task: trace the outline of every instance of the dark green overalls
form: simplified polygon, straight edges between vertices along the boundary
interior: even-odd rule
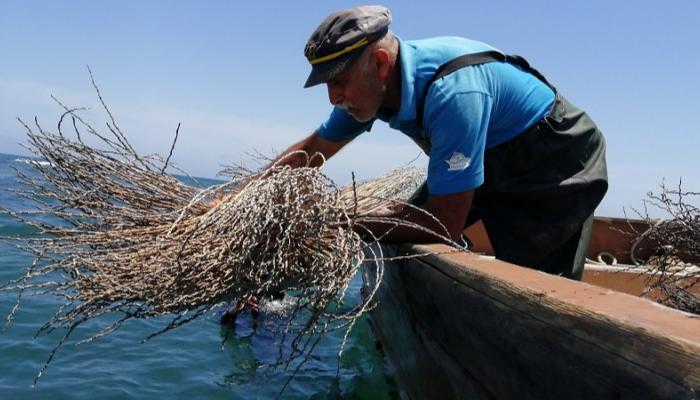
[[[484,183],[476,191],[465,227],[482,219],[497,258],[512,263],[579,280],[582,274],[591,231],[594,210],[602,199],[608,188],[605,155],[605,144],[602,134],[588,115],[568,102],[542,75],[519,56],[507,56],[495,50],[461,56],[441,66],[426,86],[425,95],[434,81],[461,68],[491,62],[509,62],[532,74],[550,87],[556,94],[555,100],[547,116],[518,136],[485,151],[484,162]],[[409,201],[420,205],[429,195],[425,182]],[[425,94],[417,109],[418,120],[422,122]],[[429,154],[429,143],[417,142]]]

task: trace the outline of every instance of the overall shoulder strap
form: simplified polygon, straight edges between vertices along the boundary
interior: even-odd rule
[[[426,82],[425,90],[420,100],[417,104],[416,116],[416,120],[421,126],[423,123],[423,116],[426,98],[431,85],[437,80],[458,70],[465,67],[493,62],[507,62],[513,64],[530,73],[536,77],[556,92],[556,90],[544,77],[540,72],[530,66],[523,57],[507,55],[495,50],[476,53],[462,55],[440,66],[432,77]]]

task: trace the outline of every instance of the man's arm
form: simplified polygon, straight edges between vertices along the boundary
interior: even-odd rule
[[[387,222],[371,221],[362,222],[354,226],[355,230],[362,235],[369,238],[373,237],[366,231],[371,231],[372,235],[387,243],[405,242],[416,243],[432,243],[444,241],[443,237],[447,237],[454,241],[459,239],[471,206],[474,190],[448,195],[430,196],[426,202],[419,207],[434,216],[443,226],[439,224],[431,217],[420,211],[410,207],[405,207],[397,212],[380,213],[374,216],[394,218],[418,225],[425,229],[419,229]]]
[[[274,165],[283,166],[288,165],[294,168],[306,166],[307,162],[307,157],[302,154],[289,154],[298,151],[305,151],[308,157],[312,157],[317,153],[322,154],[326,160],[331,157],[347,144],[351,140],[341,141],[333,141],[322,138],[317,131],[307,137],[291,146],[277,157],[270,165]],[[322,160],[319,156],[312,159],[311,166],[321,166]]]
[[[320,153],[327,160],[352,140],[340,141],[333,141],[322,138],[316,131],[307,137],[291,146],[274,159],[263,171],[268,169],[271,165],[283,166],[288,165],[294,168],[303,167],[307,165],[307,160],[311,159],[311,166],[321,166],[322,160],[319,156],[313,157],[315,153]],[[250,183],[250,176],[246,181],[242,182],[239,186],[233,193],[240,191]],[[224,195],[220,193],[210,204],[215,205],[222,201]],[[305,151],[307,155],[301,154],[290,154],[298,151]]]
[[[471,207],[475,188],[483,184],[483,158],[493,99],[487,94],[475,91],[464,92],[444,90],[432,90],[430,98],[426,99],[425,107],[425,124],[431,143],[430,159],[428,169],[428,187],[431,195],[421,207],[437,219],[439,223],[429,216],[407,207],[395,213],[391,213],[385,216],[401,219],[425,228],[425,230],[375,221],[367,223],[367,228],[377,237],[386,234],[380,241],[387,242],[410,242],[414,243],[441,242],[447,237],[455,242],[459,239]],[[362,228],[358,226],[355,231],[364,235]]]

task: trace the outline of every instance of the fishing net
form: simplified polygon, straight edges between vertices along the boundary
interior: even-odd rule
[[[16,241],[15,245],[35,256],[25,275],[3,285],[4,290],[17,290],[19,297],[7,320],[9,324],[24,295],[56,295],[63,302],[56,312],[39,330],[40,334],[60,330],[64,333],[36,377],[40,378],[58,348],[69,340],[76,327],[88,321],[105,321],[82,344],[113,332],[129,320],[168,316],[168,322],[145,340],[188,323],[234,299],[234,313],[271,294],[286,294],[294,306],[279,334],[287,345],[275,364],[289,366],[292,360],[307,358],[320,338],[329,331],[349,328],[372,306],[373,292],[367,294],[356,307],[342,307],[351,279],[363,263],[377,263],[377,280],[381,279],[382,254],[376,238],[361,228],[364,222],[380,220],[399,225],[411,223],[372,215],[372,210],[402,204],[422,180],[425,172],[416,168],[404,168],[377,179],[341,188],[324,173],[315,155],[306,155],[307,167],[293,168],[284,165],[284,158],[263,170],[229,167],[229,182],[207,187],[199,186],[195,178],[178,179],[165,170],[186,174],[170,162],[172,147],[168,157],[138,154],[122,132],[95,86],[107,116],[106,132],[101,132],[81,117],[81,109],[70,109],[56,100],[65,110],[54,133],[26,123],[29,150],[36,155],[32,173],[17,171],[23,188],[17,191],[37,206],[33,211],[3,210],[39,230],[36,235]],[[71,134],[64,133],[68,124]]]

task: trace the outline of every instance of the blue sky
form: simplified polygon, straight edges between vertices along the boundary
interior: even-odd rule
[[[310,68],[303,56],[304,43],[313,29],[331,11],[363,3],[343,1],[244,2],[224,1],[3,1],[0,19],[0,153],[26,153],[18,144],[25,135],[15,116],[31,121],[36,114],[45,127],[53,128],[61,111],[49,97],[52,93],[69,105],[93,107],[85,116],[96,122],[104,121],[85,66],[89,64],[113,113],[133,144],[141,153],[167,153],[178,122],[182,123],[174,161],[195,175],[213,177],[223,164],[240,161],[246,152],[280,150],[314,130],[330,111],[325,88],[301,89]],[[446,35],[462,36],[484,41],[508,53],[523,55],[558,87],[565,97],[591,114],[607,137],[610,189],[597,214],[619,217],[624,207],[639,206],[647,191],[656,190],[662,179],[674,185],[682,178],[685,188],[700,191],[700,164],[695,156],[700,148],[700,130],[694,117],[700,115],[700,2],[691,0],[621,2],[616,1],[463,1],[383,2],[393,13],[392,29],[404,40]],[[420,152],[408,139],[378,123],[371,133],[363,135],[329,162],[327,172],[342,184],[349,181],[351,171],[366,179],[414,159]]]

